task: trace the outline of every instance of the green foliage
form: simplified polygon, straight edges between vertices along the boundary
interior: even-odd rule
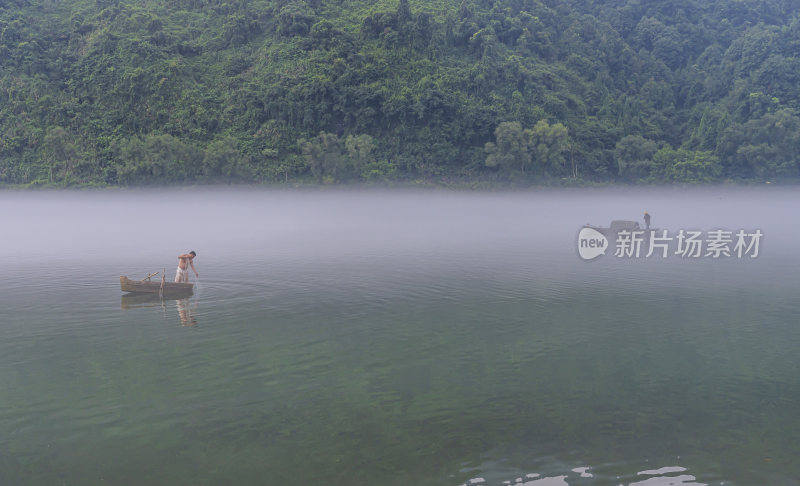
[[[620,178],[625,181],[636,182],[648,178],[653,170],[654,166],[653,158],[658,149],[656,142],[647,139],[639,135],[628,135],[616,143],[616,148],[614,154],[618,164],[618,169]]]
[[[721,175],[721,166],[719,162],[719,158],[707,151],[699,151],[689,152],[682,149],[678,151],[673,163],[668,170],[668,177],[670,181],[684,183],[706,183],[715,181]]]
[[[356,136],[352,135],[348,135],[344,142],[347,156],[352,172],[360,175],[366,166],[374,161],[372,155],[375,148],[375,144],[373,138],[365,134]]]
[[[797,155],[800,151],[800,118],[788,109],[781,109],[774,113],[768,113],[759,118],[750,120],[742,124],[733,124],[722,134],[718,152],[723,159],[728,161],[730,172],[744,178],[772,179],[789,178],[795,179],[800,175]]]
[[[333,182],[345,170],[345,162],[337,135],[330,133],[320,132],[318,136],[313,139],[307,141],[302,138],[299,142],[303,156],[306,160],[311,172],[318,182]]]
[[[122,163],[117,171],[118,182],[125,185],[133,185],[151,181],[159,181],[167,183],[174,183],[184,181],[194,181],[202,171],[203,152],[173,136],[166,134],[149,134],[142,139],[137,137],[124,140],[114,146],[115,158]]]
[[[557,123],[550,125],[546,120],[539,120],[532,129],[526,131],[529,149],[532,153],[533,160],[545,174],[549,174],[558,176],[566,174],[566,162],[565,153],[569,150],[571,143],[568,133],[568,129],[561,123]]]
[[[692,151],[685,149],[674,150],[669,147],[664,147],[653,155],[653,170],[650,177],[657,181],[689,184],[708,183],[715,181],[720,177],[722,170],[718,157],[707,151]]]
[[[209,144],[205,152],[202,163],[202,176],[209,180],[246,181],[252,177],[252,169],[248,161],[241,153],[238,148],[236,139],[230,137],[227,137],[216,140]]]
[[[527,165],[529,165],[531,160],[531,155],[529,151],[527,138],[519,122],[502,122],[495,130],[495,143],[487,142],[485,148],[487,153],[486,164],[487,167],[498,167],[508,171],[518,170],[523,173]]]
[[[495,142],[486,142],[485,149],[487,155],[485,163],[487,167],[497,167],[506,172],[519,172],[524,174],[527,167],[533,163],[538,174],[561,175],[565,174],[565,153],[570,147],[570,141],[567,128],[559,122],[551,126],[546,120],[539,120],[533,128],[524,130],[519,122],[502,122],[495,130]]]
[[[371,180],[382,180],[394,175],[395,168],[385,161],[378,163],[373,156],[375,145],[373,138],[367,134],[357,135],[349,135],[346,139],[342,140],[332,133],[320,132],[317,137],[310,140],[301,139],[299,143],[302,153],[311,172],[318,182],[325,183],[344,182],[362,179]]]
[[[374,3],[360,0],[97,1],[56,2],[35,0],[0,6],[0,184],[116,184],[254,182],[444,181],[450,177],[493,180],[554,181],[569,177],[600,181],[705,182],[726,179],[797,178],[800,128],[800,18],[790,2],[730,1],[620,2],[516,0],[512,2],[389,0]]]
[[[288,37],[307,34],[314,22],[314,16],[308,13],[310,9],[304,0],[292,0],[280,8],[278,16],[279,24],[277,31],[281,36]]]

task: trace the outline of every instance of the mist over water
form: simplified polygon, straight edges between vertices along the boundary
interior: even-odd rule
[[[798,204],[792,188],[630,189],[549,190],[536,193],[446,193],[402,191],[276,191],[226,188],[79,192],[7,192],[0,194],[6,226],[2,258],[11,264],[32,259],[45,262],[111,258],[134,268],[146,261],[148,266],[173,265],[172,252],[195,247],[207,262],[235,263],[284,258],[307,260],[454,251],[487,251],[490,259],[493,249],[527,248],[535,259],[542,255],[574,253],[573,240],[582,223],[607,226],[611,219],[641,220],[645,209],[653,215],[653,227],[665,229],[763,229],[769,245],[792,246],[800,231],[791,221]]]
[[[274,190],[225,188],[65,192],[0,192],[4,232],[0,247],[0,436],[0,484],[410,484],[750,484],[798,484],[800,372],[796,297],[800,284],[794,263],[800,232],[792,217],[800,206],[795,189],[778,187],[724,188],[621,188],[500,193],[413,191]],[[759,258],[621,259],[609,254],[588,263],[577,257],[576,237],[583,224],[606,226],[615,219],[641,220],[645,209],[652,215],[652,227],[669,230],[762,230]],[[173,279],[178,253],[196,250],[196,294],[182,301],[122,298],[118,282],[120,274],[138,279],[156,270]]]

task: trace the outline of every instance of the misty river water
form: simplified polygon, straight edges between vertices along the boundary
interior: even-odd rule
[[[0,296],[0,484],[303,485],[552,485],[800,484],[800,349],[798,252],[800,195],[792,188],[629,189],[619,188],[496,193],[224,189],[172,189],[137,191],[1,192]],[[576,238],[584,223],[607,226],[612,219],[640,220],[645,209],[653,215],[653,225],[676,233],[681,229],[760,229],[763,234],[758,258],[623,258],[608,254],[590,262],[579,259]],[[178,254],[196,250],[196,291],[186,300],[122,296],[119,275],[138,279],[158,270],[173,278]]]

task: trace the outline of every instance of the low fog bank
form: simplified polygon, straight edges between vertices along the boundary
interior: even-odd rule
[[[762,229],[765,251],[790,251],[800,234],[791,217],[800,202],[796,189],[788,187],[700,188],[614,188],[596,189],[544,190],[533,192],[488,193],[396,190],[293,190],[218,188],[60,192],[0,192],[5,234],[0,247],[0,264],[9,265],[76,260],[131,261],[173,266],[176,254],[193,249],[198,252],[198,260],[263,261],[271,258],[318,259],[347,256],[376,257],[431,252],[481,252],[528,251],[534,254],[574,255],[576,233],[584,223],[605,226],[615,218],[641,221],[645,210],[652,214],[652,226],[676,232],[680,229]]]

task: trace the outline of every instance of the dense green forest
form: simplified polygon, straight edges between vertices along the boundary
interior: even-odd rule
[[[794,180],[800,176],[800,10],[793,0],[376,0],[5,0],[0,6],[0,183],[30,185],[122,185],[233,182],[299,183],[403,182],[444,183],[460,181],[536,184],[611,182],[637,183]]]

